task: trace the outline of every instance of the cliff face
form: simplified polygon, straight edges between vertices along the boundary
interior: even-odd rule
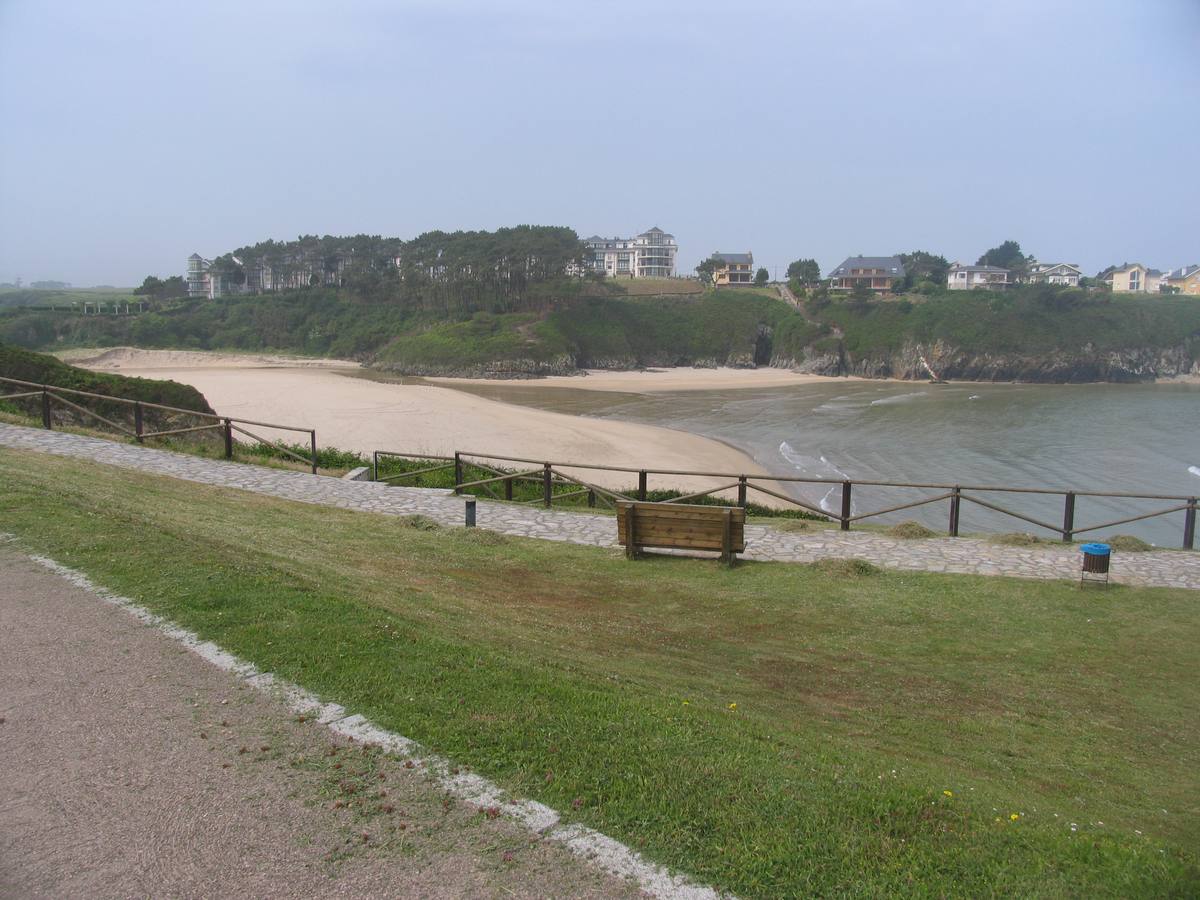
[[[799,371],[815,374],[922,380],[929,376],[920,360],[923,354],[934,370],[948,380],[1036,382],[1040,383],[1135,382],[1186,375],[1200,376],[1200,359],[1195,358],[1195,349],[1187,343],[1171,348],[1131,348],[1113,351],[1097,351],[1088,344],[1078,351],[1058,351],[1041,355],[972,353],[941,342],[930,345],[906,344],[895,352],[858,355],[851,352],[814,352],[793,366]],[[773,364],[787,364],[788,360],[773,360]]]
[[[631,355],[579,358],[567,353],[548,359],[516,358],[462,366],[396,362],[375,365],[378,369],[412,375],[514,379],[580,374],[584,369],[626,370],[675,366],[753,368],[762,365],[819,375],[926,380],[929,376],[921,361],[922,354],[938,374],[948,380],[1046,383],[1135,382],[1182,376],[1200,377],[1200,359],[1193,358],[1193,348],[1186,344],[1166,349],[1137,348],[1101,352],[1086,346],[1075,352],[1059,351],[1042,355],[1023,354],[972,353],[942,342],[929,345],[907,344],[892,353],[856,354],[826,340],[820,347],[808,347],[801,357],[780,352],[763,359],[758,351],[734,352],[725,357],[680,358],[663,353],[640,358]]]

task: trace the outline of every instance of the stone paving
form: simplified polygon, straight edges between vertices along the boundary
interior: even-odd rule
[[[235,488],[297,501],[392,515],[424,514],[444,525],[462,525],[465,502],[448,491],[387,486],[373,482],[350,481],[300,472],[204,458],[77,435],[0,423],[0,446],[78,457],[116,466],[218,486]],[[789,533],[763,525],[746,525],[747,559],[806,563],[825,558],[857,558],[894,570],[1010,576],[1043,579],[1079,579],[1080,555],[1077,548],[1058,544],[1012,547],[972,538],[895,539],[875,532],[816,529]],[[612,517],[479,500],[477,508],[478,526],[506,534],[616,548],[616,526]],[[1200,590],[1200,552],[1156,551],[1113,555],[1113,582]]]

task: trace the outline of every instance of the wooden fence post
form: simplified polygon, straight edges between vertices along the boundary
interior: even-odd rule
[[[378,458],[379,452],[374,450],[372,461],[372,481],[378,481]]]
[[[463,482],[463,470],[462,466],[461,455],[459,451],[455,451],[454,456],[454,469],[453,471],[455,484],[454,491],[456,495],[461,493],[460,486]]]
[[[846,531],[850,530],[850,519],[852,507],[852,483],[848,480],[842,481],[841,505],[840,526],[841,530]]]
[[[43,427],[46,429],[52,429],[52,425],[50,403],[50,397],[48,392],[43,389],[42,396],[42,411]]]
[[[1190,550],[1195,549],[1195,537],[1196,523],[1197,501],[1197,497],[1191,497],[1188,501],[1188,507],[1185,514],[1185,523],[1184,530],[1183,549]]]
[[[959,526],[961,505],[960,486],[955,485],[952,490],[952,495],[950,501],[949,535],[954,538],[959,536]]]
[[[594,490],[589,489],[587,495],[587,504],[589,508],[594,508],[596,505],[596,495]]]
[[[720,559],[722,563],[728,566],[733,566],[732,533],[732,509],[727,508],[723,511],[722,528],[722,550]]]
[[[635,529],[636,517],[634,504],[627,504],[624,511],[626,538],[626,555],[628,559],[633,560],[637,558],[637,551]]]
[[[225,418],[223,421],[224,453],[226,459],[231,459],[233,456],[233,439],[231,419]]]
[[[513,477],[509,477],[504,479],[504,492],[505,500],[511,501],[513,498]]]
[[[747,475],[739,475],[738,482],[737,505],[744,509],[747,504]]]
[[[638,498],[639,501],[646,501],[647,489],[647,472],[644,470],[639,471]]]
[[[318,458],[316,434],[315,429],[310,431],[311,460],[312,474],[317,474],[318,468]]]
[[[1075,500],[1076,498],[1074,492],[1066,492],[1065,496],[1063,526],[1062,529],[1062,541],[1071,543],[1074,531],[1073,524],[1074,520]]]
[[[135,403],[134,408],[134,416],[135,438],[138,443],[143,443],[143,408],[140,401]]]
[[[550,462],[544,463],[543,476],[543,498],[544,506],[548,508],[552,506],[552,467]]]

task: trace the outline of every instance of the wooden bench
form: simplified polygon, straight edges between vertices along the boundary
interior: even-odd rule
[[[743,508],[640,502],[619,502],[617,510],[619,544],[625,547],[627,557],[634,560],[643,548],[719,551],[722,562],[733,565],[737,554],[745,551],[744,525],[746,512]]]

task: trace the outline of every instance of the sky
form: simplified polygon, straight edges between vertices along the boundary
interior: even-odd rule
[[[485,229],[518,224],[567,225],[586,235],[627,236],[657,225],[677,236],[681,275],[713,251],[748,251],[775,276],[794,258],[815,257],[825,273],[848,255],[927,250],[967,262],[1010,238],[1041,260],[1078,262],[1088,274],[1127,260],[1165,269],[1200,261],[1200,0],[796,0],[789,2],[503,0],[241,0],[237,2],[0,0],[0,278],[125,286],[182,272],[189,253],[213,256],[262,239],[357,232],[409,238],[429,230]]]

